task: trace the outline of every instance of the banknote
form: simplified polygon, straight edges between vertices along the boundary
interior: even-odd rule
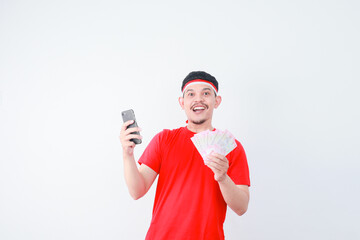
[[[217,129],[213,131],[208,130],[195,134],[191,139],[195,146],[198,151],[205,161],[208,155],[212,153],[210,152],[215,152],[225,156],[231,152],[231,151],[237,147],[237,145],[234,136],[227,130],[221,130]]]

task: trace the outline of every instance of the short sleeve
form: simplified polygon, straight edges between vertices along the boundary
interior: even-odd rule
[[[156,172],[159,173],[160,171],[162,159],[162,149],[161,144],[163,141],[165,131],[163,131],[155,135],[146,148],[142,155],[138,161],[139,164],[145,164]]]
[[[246,185],[250,186],[250,182],[249,169],[246,156],[245,151],[243,147],[240,142],[236,140],[237,147],[230,153],[227,156],[229,163],[228,176],[233,180],[236,185]]]

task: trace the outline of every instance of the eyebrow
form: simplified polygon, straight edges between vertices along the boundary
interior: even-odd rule
[[[207,87],[205,88],[203,88],[202,91],[206,91],[207,90],[211,91],[212,89]],[[185,91],[186,92],[190,91],[194,91],[194,90],[190,88]]]
[[[203,88],[202,92],[203,91],[207,90],[211,91],[213,89],[209,88]]]

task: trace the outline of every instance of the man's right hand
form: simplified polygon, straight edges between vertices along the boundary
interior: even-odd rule
[[[130,140],[134,138],[138,139],[142,139],[142,136],[137,134],[132,134],[137,131],[139,132],[142,130],[138,127],[130,128],[127,129],[128,126],[134,122],[134,120],[129,120],[122,125],[119,138],[122,145],[123,150],[123,154],[129,155],[133,155],[134,148],[136,144]]]

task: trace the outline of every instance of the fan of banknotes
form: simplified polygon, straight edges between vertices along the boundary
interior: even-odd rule
[[[236,144],[234,136],[227,130],[220,130],[216,129],[218,130],[212,131],[208,130],[195,134],[191,139],[200,154],[205,161],[207,157],[213,151],[220,154],[225,156],[229,153],[236,148],[237,144]]]

